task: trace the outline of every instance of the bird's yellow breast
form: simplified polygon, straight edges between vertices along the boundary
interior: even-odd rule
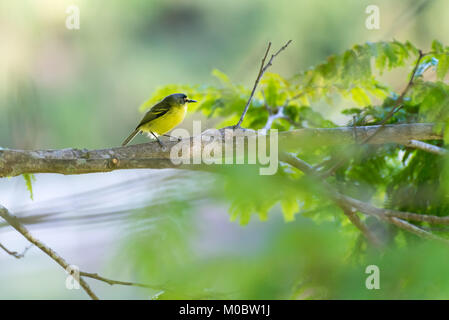
[[[139,129],[145,132],[150,132],[150,131],[159,135],[163,135],[171,130],[183,121],[185,117],[187,109],[187,104],[175,107],[171,107],[169,111],[163,115],[141,126]]]

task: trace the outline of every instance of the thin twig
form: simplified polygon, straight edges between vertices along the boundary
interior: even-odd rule
[[[417,140],[410,140],[409,142],[404,145],[411,148],[413,148],[418,149],[427,152],[432,153],[438,155],[442,155],[442,156],[447,154],[447,150],[443,148]]]
[[[356,228],[358,228],[369,242],[374,246],[378,248],[380,248],[382,245],[381,241],[378,238],[368,227],[359,217],[356,212],[353,211],[353,209],[346,206],[342,204],[340,204],[340,208],[342,209],[344,213]]]
[[[412,221],[425,222],[431,224],[436,224],[449,225],[449,216],[441,216],[443,217],[432,215],[424,214],[420,214],[407,212],[397,211],[398,210],[385,209],[384,212],[386,215]]]
[[[29,232],[18,220],[14,215],[10,214],[8,210],[4,207],[0,205],[0,216],[6,221],[29,241],[40,249],[52,259],[60,265],[64,270],[68,270],[70,266],[63,258],[52,249],[39,240],[33,237]],[[98,300],[98,298],[95,294],[90,288],[86,281],[81,277],[79,279],[79,283],[86,293],[94,300]]]
[[[18,218],[10,213],[7,209],[0,205],[0,216],[28,240],[35,245],[54,260],[62,267],[66,270],[68,270],[70,266],[65,260],[52,249],[44,244],[39,240],[33,237],[25,227],[20,223]],[[109,279],[101,276],[96,273],[89,273],[81,271],[79,273],[79,279],[76,279],[91,298],[97,300],[98,298],[93,292],[82,277],[86,277],[105,282],[111,285],[117,285],[134,286],[166,291],[167,290],[156,286],[132,282],[121,281]],[[0,243],[0,247],[9,254],[17,258],[21,258],[32,245],[26,248],[22,254],[10,251]]]
[[[445,244],[449,244],[448,240],[440,237],[429,232],[398,217],[390,215],[393,213],[399,213],[399,212],[391,210],[376,207],[372,205],[350,197],[341,194],[341,200],[347,203],[359,211],[372,216],[379,218],[379,219],[393,224],[402,229],[415,234],[421,237],[428,239],[437,240]]]
[[[410,232],[420,237],[432,240],[436,240],[442,242],[446,244],[449,244],[448,240],[435,235],[432,233],[403,220],[395,217],[391,217],[388,221],[389,221],[393,224],[402,229]]]
[[[80,271],[79,275],[81,276],[90,278],[98,280],[104,282],[108,283],[110,285],[117,285],[132,286],[148,288],[159,290],[166,290],[155,286],[132,282],[114,280],[106,278],[101,276],[96,273],[89,273]]]
[[[273,59],[282,51],[286,49],[288,45],[293,41],[291,40],[290,40],[274,54],[271,55],[271,57],[267,63],[266,65],[265,62],[271,47],[271,42],[269,42],[267,49],[263,58],[262,59],[260,68],[255,82],[249,98],[246,104],[243,112],[238,122],[234,127],[235,128],[240,128],[251,102],[256,90],[259,83],[263,75],[266,71],[272,64]]]
[[[19,253],[15,251],[11,251],[6,248],[5,246],[0,243],[0,248],[4,250],[5,252],[14,257],[18,259],[20,259],[24,257],[26,253],[32,246],[32,245],[27,246],[23,251],[22,253]]]

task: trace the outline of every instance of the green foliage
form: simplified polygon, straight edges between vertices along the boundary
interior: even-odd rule
[[[439,41],[435,40],[434,40],[432,44],[432,50],[434,54],[433,55],[437,62],[436,74],[438,80],[443,80],[449,70],[449,47],[444,47]]]
[[[412,96],[412,103],[419,105],[419,113],[422,120],[432,122],[437,122],[438,126],[437,129],[442,129],[443,125],[449,125],[449,111],[448,107],[449,97],[449,86],[441,81],[435,82],[430,82],[418,81],[415,86]],[[449,139],[448,132],[446,130],[444,137],[446,143]]]
[[[393,247],[380,255],[376,252],[368,252],[362,259],[353,260],[349,254],[354,239],[348,237],[342,237],[341,228],[330,221],[317,226],[307,219],[301,217],[279,229],[276,225],[264,230],[262,242],[256,231],[252,236],[251,242],[227,238],[224,250],[204,253],[200,255],[195,254],[195,241],[180,241],[180,232],[190,232],[194,240],[199,228],[186,227],[186,219],[167,210],[165,221],[158,220],[153,227],[160,232],[133,232],[133,239],[125,249],[126,257],[136,258],[138,262],[135,270],[140,282],[153,284],[156,288],[152,293],[160,293],[157,299],[374,299],[443,299],[449,296],[449,282],[445,274],[449,264],[447,247],[430,242],[418,243],[408,247]],[[380,282],[381,290],[366,290],[365,283],[368,276],[365,271],[368,265],[377,265],[380,270]],[[116,263],[128,265],[128,259],[119,259]],[[166,262],[160,258],[170,257]]]
[[[328,103],[332,104],[334,99],[339,96],[352,101],[358,106],[363,107],[370,106],[374,100],[385,100],[392,92],[387,85],[380,83],[375,76],[375,71],[382,73],[391,69],[405,66],[410,59],[418,57],[418,50],[409,42],[403,43],[394,41],[390,42],[369,43],[357,45],[341,54],[330,56],[327,61],[300,73],[288,80],[279,75],[271,73],[266,73],[252,102],[244,122],[244,126],[256,129],[262,128],[267,118],[266,109],[276,113],[281,106],[286,106],[285,111],[289,124],[282,119],[277,120],[275,124],[286,130],[294,128],[303,127],[303,122],[309,120],[299,116],[301,108],[310,107],[315,103],[323,100]],[[191,111],[200,111],[209,117],[217,117],[224,120],[219,126],[233,124],[240,115],[250,93],[249,89],[234,83],[229,77],[218,70],[213,70],[212,74],[218,81],[218,86],[200,86],[170,85],[159,88],[147,104],[140,106],[144,110],[171,92],[184,92],[201,102]],[[444,73],[441,66],[439,73]],[[322,123],[315,123],[319,127]]]
[[[273,72],[265,74],[253,99],[242,126],[254,129],[264,128],[270,114],[283,113],[272,123],[272,128],[284,131],[301,128],[334,127],[338,125],[316,110],[323,103],[332,105],[342,99],[352,104],[351,108],[344,110],[343,114],[352,118],[348,125],[367,125],[380,123],[397,104],[399,95],[379,80],[379,76],[395,68],[414,70],[419,58],[413,78],[413,84],[401,102],[401,106],[387,123],[430,121],[439,123],[439,130],[449,125],[449,86],[443,81],[449,69],[449,48],[437,41],[433,41],[431,51],[423,54],[410,42],[395,41],[358,44],[340,54],[328,57],[326,61],[299,73],[288,80]],[[435,157],[423,157],[420,152],[402,147],[385,145],[374,148],[366,146],[353,149],[323,148],[315,146],[302,150],[300,157],[315,164],[321,162],[331,155],[338,158],[346,154],[352,154],[351,160],[339,169],[333,181],[348,194],[367,201],[384,201],[386,206],[412,211],[443,214],[446,208],[443,192],[436,192],[430,203],[423,207],[417,199],[425,196],[421,189],[439,176],[444,165],[435,163]],[[230,220],[239,220],[241,224],[247,224],[254,213],[262,220],[266,220],[269,212],[280,209],[286,221],[292,221],[299,212],[313,211],[319,204],[315,195],[319,194],[303,176],[294,170],[281,166],[278,174],[272,177],[262,178],[251,168],[244,166],[238,169],[224,173],[225,197],[230,203]],[[250,93],[249,89],[236,83],[225,74],[214,69],[212,74],[218,82],[216,86],[168,86],[160,88],[150,100],[153,102],[174,91],[184,91],[199,101],[195,111],[201,112],[208,117],[214,117],[222,120],[218,127],[236,124]],[[405,206],[405,194],[415,194],[416,202]],[[410,161],[399,161],[400,153],[405,152]],[[427,74],[435,73],[437,81],[427,81]],[[404,88],[413,74],[409,74],[403,78]],[[343,223],[346,218],[340,217],[334,218]],[[445,133],[445,142],[449,141],[449,134]],[[407,183],[406,189],[397,182]],[[433,171],[432,175],[426,174],[427,170]]]
[[[284,218],[287,222],[294,220],[295,216],[299,211],[300,207],[305,208],[311,207],[320,191],[309,188],[308,180],[301,174],[296,175],[288,174],[284,168],[279,168],[278,172],[274,175],[259,175],[258,168],[254,166],[246,165],[241,165],[234,168],[228,168],[220,172],[219,178],[224,184],[224,194],[227,200],[231,202],[230,211],[231,222],[239,218],[240,224],[245,225],[249,223],[252,214],[257,214],[261,221],[265,221],[268,217],[268,213],[278,202],[281,206]],[[314,197],[311,192],[316,192]],[[300,197],[301,203],[298,202]]]
[[[218,202],[228,205],[231,221],[236,221],[250,229],[261,221],[283,219],[284,224],[263,223],[271,229],[264,230],[264,243],[246,248],[229,244],[234,250],[197,257],[193,245],[184,241],[179,229],[196,234],[202,220],[192,227],[188,218],[195,210],[177,199],[175,208],[163,207],[163,213],[170,219],[157,221],[157,229],[165,234],[135,234],[131,252],[139,257],[139,274],[143,281],[167,286],[160,299],[234,298],[257,299],[313,299],[318,298],[341,299],[387,299],[448,298],[449,282],[439,282],[449,263],[445,257],[447,249],[430,242],[419,242],[417,237],[370,217],[360,216],[374,234],[390,247],[381,255],[371,251],[360,232],[331,200],[323,194],[320,185],[292,167],[280,162],[278,172],[272,176],[259,176],[258,166],[242,165],[217,168],[214,190],[208,190]],[[437,41],[433,42],[431,51],[423,54],[409,42],[392,41],[358,45],[288,79],[273,73],[265,74],[242,126],[254,129],[264,128],[269,116],[281,112],[282,116],[273,121],[272,127],[282,131],[303,128],[326,128],[338,126],[320,108],[323,104],[332,105],[342,102],[349,107],[342,111],[348,126],[362,126],[379,124],[396,108],[387,124],[430,121],[438,123],[437,130],[449,125],[449,86],[444,80],[449,68],[449,49]],[[349,158],[327,181],[344,194],[388,208],[424,214],[447,216],[449,211],[448,183],[449,163],[445,158],[401,145],[385,144],[326,147],[310,145],[298,151],[301,158],[312,164],[321,164],[324,172],[342,157]],[[212,74],[219,81],[213,86],[169,86],[160,88],[151,101],[157,100],[174,91],[184,91],[199,101],[195,110],[207,116],[221,119],[219,126],[236,124],[250,93],[249,89],[215,69]],[[409,71],[416,69],[416,73],[403,72],[403,89],[413,79],[405,94],[397,93],[380,80],[380,76],[396,68]],[[382,275],[382,290],[366,290],[364,285],[366,278],[365,267],[371,264],[379,265]],[[446,132],[444,141],[426,141],[445,148],[449,137]],[[447,238],[447,229],[431,230]],[[417,223],[420,227],[429,228],[425,223]]]

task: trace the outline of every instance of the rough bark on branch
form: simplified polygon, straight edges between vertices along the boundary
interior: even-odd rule
[[[81,174],[97,172],[106,172],[121,169],[130,169],[149,168],[153,169],[174,168],[197,169],[198,165],[176,165],[170,159],[170,149],[181,142],[169,141],[164,143],[167,147],[165,151],[156,142],[106,149],[92,150],[82,149],[38,150],[28,150],[0,149],[0,177],[15,176],[26,173],[44,173]],[[280,148],[299,148],[307,146],[320,146],[343,145],[355,143],[354,136],[358,139],[363,139],[377,130],[379,126],[349,127],[306,129],[300,129],[279,133],[279,140]],[[385,125],[369,143],[373,144],[396,143],[405,144],[411,140],[436,140],[442,138],[440,134],[435,133],[434,124],[428,123],[418,123],[414,124],[407,124]],[[192,152],[195,138],[185,139],[180,143],[186,143],[188,149]],[[209,142],[202,142],[201,149],[205,146]],[[208,135],[203,132],[203,138]]]

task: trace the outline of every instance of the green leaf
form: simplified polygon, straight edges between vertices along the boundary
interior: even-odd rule
[[[414,90],[412,97],[414,103],[420,104],[419,111],[420,115],[424,118],[425,121],[436,121],[440,122],[444,121],[448,121],[449,117],[449,110],[447,106],[449,102],[449,86],[440,81],[435,83],[431,82],[418,82]]]
[[[271,107],[276,107],[278,102],[278,94],[280,89],[280,85],[278,81],[272,77],[267,77],[269,78],[265,80],[266,86],[265,95],[267,100],[267,104]]]
[[[33,193],[32,182],[36,180],[35,176],[32,174],[24,174],[22,175],[25,181],[28,192],[29,190],[31,200],[35,200],[33,198]]]
[[[432,44],[431,48],[432,46],[432,51],[435,51],[436,53],[440,53],[444,52],[444,46],[437,40],[433,40]]]
[[[232,85],[232,83],[228,76],[222,72],[217,69],[215,69],[212,71],[212,75],[218,79],[222,82],[222,84],[230,86]]]
[[[351,92],[352,98],[356,104],[357,104],[360,106],[366,106],[371,104],[371,101],[369,97],[364,90],[358,87],[354,87],[356,88],[351,89]]]
[[[442,54],[437,56],[438,62],[437,70],[436,72],[438,80],[443,80],[449,70],[449,55],[445,54]]]
[[[380,72],[380,74],[382,74],[385,68],[387,60],[387,57],[384,51],[384,43],[378,43],[376,44],[377,52],[376,61],[375,63],[376,67]]]
[[[292,221],[294,220],[294,216],[298,211],[299,213],[299,205],[297,200],[293,197],[288,197],[290,198],[285,198],[281,200],[281,205],[285,221]]]
[[[389,68],[391,68],[395,66],[398,60],[398,58],[392,44],[388,43],[385,43],[384,46],[384,53],[388,59],[389,61]]]
[[[405,47],[409,53],[411,53],[416,56],[419,54],[419,51],[411,42],[407,41],[406,40]]]
[[[352,50],[348,50],[344,53],[343,58],[343,64],[342,77],[342,81],[345,85],[349,85],[353,80],[354,79],[360,75],[357,71],[357,60],[356,53]]]

